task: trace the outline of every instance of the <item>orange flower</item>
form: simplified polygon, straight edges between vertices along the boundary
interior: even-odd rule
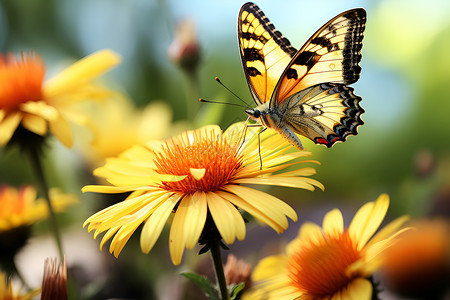
[[[420,295],[427,296],[431,298],[441,298],[437,295],[441,292],[441,288],[448,289],[449,285],[450,271],[450,224],[448,220],[438,219],[433,220],[427,220],[417,221],[411,224],[414,229],[406,232],[401,235],[401,239],[397,242],[395,246],[387,250],[385,256],[386,263],[382,269],[383,281],[389,288],[396,292],[409,296],[416,296]]]
[[[36,54],[23,54],[19,57],[12,54],[0,55],[0,146],[6,145],[20,125],[29,131],[41,136],[45,136],[49,129],[65,146],[70,147],[72,143],[72,133],[68,121],[81,122],[82,117],[71,110],[71,105],[81,100],[103,98],[107,94],[105,89],[91,83],[91,81],[120,62],[118,55],[107,49],[93,54],[79,61],[48,80],[44,81],[45,67],[41,58]]]
[[[374,202],[369,202],[359,209],[348,228],[344,228],[344,223],[341,211],[334,209],[325,215],[322,228],[312,223],[303,223],[298,235],[286,248],[287,253],[263,258],[256,267],[252,277],[254,286],[246,295],[242,299],[288,300],[297,299],[307,300],[336,299],[372,299],[372,283],[367,279],[382,264],[382,255],[386,249],[392,245],[394,239],[401,231],[397,229],[408,219],[405,217],[399,218],[374,235],[386,214],[390,199],[384,193]]]

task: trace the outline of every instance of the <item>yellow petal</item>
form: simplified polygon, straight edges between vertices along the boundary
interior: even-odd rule
[[[90,55],[80,60],[67,68],[55,76],[46,81],[43,86],[43,93],[45,98],[51,98],[70,90],[95,78],[101,75],[113,67],[119,64],[121,60],[120,56],[110,50],[101,50]]]
[[[207,205],[206,194],[203,192],[196,192],[190,197],[184,197],[190,199],[189,203],[186,201],[180,204],[180,205],[177,209],[177,214],[179,209],[186,209],[186,214],[184,230],[185,230],[186,244],[186,249],[191,249],[195,246],[198,241],[205,224],[207,215]]]
[[[153,247],[159,237],[164,226],[173,209],[179,200],[179,195],[172,195],[172,196],[163,201],[162,203],[154,212],[149,218],[144,225],[141,233],[140,242],[142,252],[147,254]]]
[[[71,148],[73,141],[72,131],[69,124],[61,117],[60,117],[55,120],[49,122],[50,128],[51,133],[65,146],[68,148]]]
[[[233,203],[235,205],[245,210],[259,220],[273,228],[278,234],[285,230],[288,226],[287,216],[296,222],[297,218],[297,215],[291,207],[277,198],[263,192],[242,186],[234,185],[228,185],[223,188],[230,193],[217,193],[222,197]],[[234,197],[235,194],[238,197]]]
[[[169,238],[169,250],[172,261],[174,265],[178,265],[181,263],[181,259],[183,254],[186,242],[185,230],[184,229],[187,209],[177,209],[173,219],[170,231]],[[185,196],[181,201],[179,206],[186,206],[185,201],[189,202]]]
[[[190,168],[190,172],[193,177],[197,180],[201,180],[204,176],[206,172],[206,169],[204,168],[197,169],[193,168]]]
[[[26,129],[39,135],[44,136],[47,132],[47,121],[44,119],[42,117],[30,114],[27,114],[23,116],[22,124]]]
[[[339,238],[338,237],[343,233],[344,227],[343,217],[341,212],[337,209],[333,209],[333,210],[327,213],[324,218],[323,223],[323,231],[326,236]]]
[[[373,291],[372,285],[369,280],[361,278],[357,278],[350,283],[345,289],[336,295],[331,298],[332,300],[337,299],[360,300],[368,300],[372,299],[372,289]]]
[[[323,190],[324,188],[322,184],[314,179],[302,177],[287,177],[265,176],[260,177],[246,178],[237,179],[233,182],[247,184],[271,185],[299,188],[306,189],[312,191],[316,188],[314,186],[318,187]]]
[[[369,246],[389,237],[395,232],[411,218],[408,216],[403,216],[396,219],[385,226],[371,239],[367,245],[368,246]]]
[[[19,125],[22,118],[22,114],[19,112],[14,112],[16,113],[12,113],[6,114],[6,115],[0,122],[0,146],[3,146],[7,144],[11,138],[15,131]]]
[[[120,229],[116,234],[111,243],[110,248],[110,252],[114,254],[117,258],[123,248],[128,241],[131,236],[140,225],[151,215],[153,211],[153,207],[149,205],[150,206],[145,206],[140,209],[134,213],[122,218],[126,220],[123,224]]]
[[[361,250],[367,242],[377,230],[385,216],[389,205],[389,198],[387,194],[381,194],[375,202],[371,202],[367,203],[360,208],[354,217],[349,227],[349,233],[353,241],[357,242],[357,249]]]
[[[59,113],[57,109],[43,101],[30,101],[20,105],[20,109],[30,114],[33,114],[41,117],[49,121],[51,121],[55,120],[59,117]]]
[[[133,190],[133,188],[131,187],[119,187],[111,186],[93,185],[86,185],[88,186],[84,186],[81,190],[83,193],[88,192],[108,193],[120,193],[127,192]]]
[[[316,244],[322,243],[324,239],[323,233],[321,227],[314,223],[310,222],[305,222],[301,227],[299,231],[298,237],[301,241],[302,240],[310,241]]]
[[[281,273],[285,272],[284,268],[288,262],[287,256],[283,255],[275,255],[264,258],[259,261],[252,274],[252,281],[263,281],[271,278],[280,274]]]
[[[208,206],[209,210],[219,232],[226,243],[229,244],[233,243],[236,236],[240,240],[244,239],[246,231],[244,220],[239,212],[233,204],[219,196],[215,193],[211,192],[207,194]]]

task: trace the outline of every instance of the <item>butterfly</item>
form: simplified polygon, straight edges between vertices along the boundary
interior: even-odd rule
[[[275,130],[297,148],[304,149],[297,134],[307,137],[316,143],[331,147],[338,141],[345,141],[348,135],[357,135],[357,128],[364,123],[360,117],[364,110],[358,103],[363,99],[353,93],[354,89],[348,85],[354,83],[359,79],[361,70],[360,66],[362,43],[367,13],[361,8],[352,9],[344,12],[331,19],[312,35],[306,43],[297,51],[285,37],[273,25],[256,4],[246,3],[241,8],[238,20],[238,38],[242,63],[249,88],[257,107],[245,111],[249,117],[265,127],[261,132],[269,128]]]

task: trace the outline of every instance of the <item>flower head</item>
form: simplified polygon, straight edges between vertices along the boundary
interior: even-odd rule
[[[450,222],[445,219],[430,219],[411,222],[411,226],[415,229],[402,233],[401,238],[395,246],[390,248],[386,251],[385,258],[386,263],[381,270],[383,281],[388,288],[395,292],[404,296],[411,297],[423,296],[424,298],[441,299],[450,286]]]
[[[42,289],[41,300],[56,300],[54,299],[63,300],[68,300],[67,279],[67,267],[65,257],[62,263],[58,266],[56,259],[46,258],[44,265],[44,274],[42,284]]]
[[[29,300],[33,299],[33,297],[39,294],[39,288],[38,290],[34,290],[30,292],[24,293],[22,293],[14,291],[12,281],[8,279],[5,273],[0,271],[0,300]]]
[[[4,147],[9,141],[20,125],[27,130],[40,136],[45,136],[49,129],[65,146],[70,147],[72,143],[72,133],[68,121],[80,121],[81,117],[76,115],[70,108],[73,103],[90,98],[97,99],[105,96],[105,89],[91,83],[92,80],[119,63],[120,59],[116,54],[108,50],[103,50],[89,56],[74,64],[52,78],[44,81],[45,71],[45,66],[41,58],[36,54],[23,54],[19,57],[12,54],[0,55],[0,79],[2,83],[0,87],[0,145]]]
[[[233,243],[236,237],[241,241],[245,236],[245,223],[238,209],[243,209],[278,232],[282,232],[288,225],[287,217],[296,220],[297,216],[294,210],[284,202],[270,195],[244,185],[253,184],[287,186],[313,190],[315,186],[323,188],[320,183],[310,178],[304,177],[314,174],[315,170],[307,167],[298,169],[300,162],[292,162],[297,158],[309,155],[306,151],[289,152],[292,147],[276,134],[268,131],[261,134],[261,157],[265,168],[260,171],[260,159],[258,153],[258,138],[251,132],[243,142],[242,124],[232,126],[224,133],[215,125],[184,133],[164,142],[151,142],[144,146],[136,146],[126,151],[117,158],[110,158],[105,166],[95,170],[93,173],[104,178],[114,186],[85,186],[82,191],[109,193],[131,192],[126,200],[103,210],[88,218],[84,225],[89,224],[88,231],[95,230],[95,236],[106,231],[100,246],[113,237],[110,250],[117,257],[127,241],[140,224],[144,223],[141,235],[141,248],[144,253],[148,253],[156,242],[169,216],[174,212],[170,235],[170,253],[174,264],[179,264],[185,247],[191,249],[198,241],[209,214],[225,243]],[[296,170],[286,171],[287,166],[297,166]]]
[[[399,218],[388,225],[374,236],[386,213],[389,203],[388,195],[383,194],[374,202],[369,202],[359,209],[349,227],[344,229],[342,213],[336,208],[325,215],[322,228],[315,224],[306,223],[301,227],[298,237],[288,244],[285,254],[264,258],[256,267],[252,278],[254,288],[247,294],[245,299],[372,299],[372,285],[367,278],[382,264],[382,255],[386,249],[392,245],[394,238],[401,232],[397,229],[406,221],[406,217]]]
[[[45,219],[48,215],[48,208],[44,199],[37,197],[36,189],[32,186],[23,186],[18,190],[12,187],[3,184],[0,188],[0,233],[17,227],[30,225],[40,220]],[[68,205],[73,204],[77,201],[75,196],[60,193],[57,189],[50,189],[50,197],[53,206],[56,212],[62,212]]]
[[[197,67],[200,60],[200,56],[201,52],[199,43],[197,39],[194,20],[189,18],[186,18],[179,21],[175,29],[175,34],[174,39],[170,45],[167,52],[169,59],[176,64],[177,64],[183,69],[189,72],[194,71]]]

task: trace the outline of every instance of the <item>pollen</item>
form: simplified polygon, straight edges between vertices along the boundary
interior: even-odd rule
[[[161,174],[188,175],[184,180],[173,182],[162,182],[161,187],[170,192],[181,193],[187,195],[200,191],[205,192],[209,192],[216,191],[227,184],[234,178],[236,173],[242,167],[242,156],[237,153],[237,145],[228,143],[225,137],[219,134],[212,133],[208,136],[203,135],[198,131],[194,131],[192,137],[184,136],[180,139],[166,141],[162,151],[158,153],[155,159],[156,171]],[[192,170],[199,170],[204,169],[204,176],[196,176],[196,172],[192,172]]]
[[[10,111],[17,109],[20,104],[30,101],[38,101],[42,99],[42,85],[45,73],[45,67],[41,57],[35,54],[27,55],[22,54],[19,58],[13,54],[4,55],[0,54],[0,109]]]
[[[346,275],[346,269],[353,263],[360,259],[361,255],[347,232],[338,237],[325,237],[322,241],[316,242],[312,242],[303,246],[295,253],[291,256],[288,265],[288,272],[293,286],[304,293],[312,296],[315,298],[325,297],[333,294],[345,287],[354,279]],[[359,274],[352,274],[353,277]]]

